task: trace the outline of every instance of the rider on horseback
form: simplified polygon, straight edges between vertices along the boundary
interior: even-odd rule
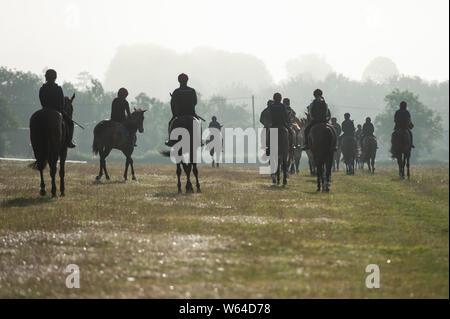
[[[41,86],[39,93],[39,97],[41,104],[44,109],[52,109],[57,111],[61,113],[66,127],[67,128],[66,133],[65,139],[68,147],[73,149],[76,145],[72,141],[74,128],[74,124],[72,120],[64,111],[64,106],[65,100],[63,92],[61,87],[55,83],[57,76],[56,71],[52,69],[48,69],[45,74],[46,83]]]
[[[223,127],[222,126],[217,120],[217,117],[216,116],[212,116],[212,121],[210,122],[208,127],[211,128],[215,128],[219,130]]]
[[[183,73],[178,76],[178,82],[180,83],[180,87],[174,90],[174,91],[171,95],[171,103],[172,117],[168,124],[169,139],[164,143],[168,146],[172,146],[178,141],[174,140],[170,140],[170,135],[172,124],[176,117],[188,115],[199,118],[196,114],[195,109],[197,102],[197,98],[196,91],[192,88],[188,87],[187,84],[189,77]]]
[[[270,117],[271,119],[270,128],[285,128],[289,131],[289,124],[288,120],[289,116],[288,111],[286,107],[282,102],[282,97],[280,93],[275,93],[273,96],[273,103],[268,106]],[[266,155],[269,156],[270,152],[270,130],[267,130],[267,134],[266,143],[267,146],[266,151]]]
[[[353,120],[350,120],[350,115],[349,113],[345,113],[344,116],[344,121],[342,122],[342,126],[343,136],[355,136],[355,129]]]
[[[411,115],[407,109],[407,103],[403,100],[400,104],[400,108],[396,111],[394,119],[395,123],[394,131],[402,129],[406,130],[409,134],[411,142],[411,147],[414,148],[413,142],[413,138],[411,130],[413,126],[411,119]]]
[[[374,126],[371,121],[371,117],[367,117],[365,122],[362,128],[362,134],[360,140],[360,144],[363,148],[364,145],[364,141],[366,137],[371,137],[375,138],[374,134]]]
[[[120,88],[118,92],[117,97],[113,100],[111,108],[111,120],[122,124],[131,116],[129,104],[126,98],[128,95],[128,91],[124,88]],[[136,147],[136,135],[130,137]],[[124,125],[124,129],[126,136],[129,136],[129,132]]]
[[[289,146],[290,144],[292,150],[296,148],[295,141],[296,137],[296,133],[294,127],[296,125],[299,127],[299,123],[297,123],[298,119],[296,117],[296,113],[290,106],[290,99],[288,98],[284,98],[282,103],[285,107],[287,112],[288,118],[288,122],[289,124],[287,128],[288,128],[289,138]],[[295,123],[296,123],[298,124],[294,124]]]
[[[327,123],[331,116],[328,106],[323,97],[323,93],[320,89],[316,89],[313,93],[315,99],[313,101],[308,107],[308,111],[311,121],[306,127],[304,133],[305,144],[302,150],[307,150],[310,148],[309,141],[309,134],[310,130],[315,124],[322,123]]]

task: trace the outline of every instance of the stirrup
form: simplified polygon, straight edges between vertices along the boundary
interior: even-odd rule
[[[75,148],[76,146],[73,142],[69,142],[67,146],[69,148]]]

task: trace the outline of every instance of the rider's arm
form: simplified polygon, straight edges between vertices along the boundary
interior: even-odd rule
[[[43,88],[41,87],[39,91],[39,96],[40,102],[42,107],[46,106],[43,104],[45,104],[44,100],[45,102],[43,95]]]
[[[59,85],[58,88],[58,98],[59,102],[58,109],[61,113],[63,113],[65,100],[62,88]]]
[[[125,110],[127,114],[127,117],[130,117],[131,114],[129,105],[128,101],[125,100],[124,103],[125,101]]]

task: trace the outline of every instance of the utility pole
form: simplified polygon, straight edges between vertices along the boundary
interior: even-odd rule
[[[253,127],[255,130],[255,114],[254,99],[254,95],[252,95],[252,107],[253,123]]]

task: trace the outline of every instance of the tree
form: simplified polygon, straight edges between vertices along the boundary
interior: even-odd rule
[[[362,81],[367,81],[371,80],[377,83],[383,83],[389,80],[389,79],[398,77],[399,73],[398,69],[395,63],[390,59],[386,57],[377,57],[373,59],[365,69],[362,76]]]
[[[4,155],[6,153],[6,149],[8,144],[5,134],[1,134],[1,133],[18,128],[18,122],[15,116],[12,111],[9,107],[4,99],[0,98],[0,155]]]
[[[399,107],[400,101],[406,101],[408,105],[408,109],[411,114],[413,125],[414,143],[416,147],[414,154],[420,152],[427,153],[431,153],[436,143],[443,135],[442,122],[441,117],[419,101],[419,97],[408,90],[402,91],[396,89],[385,97],[386,107],[384,111],[376,117],[375,122],[377,135],[385,142],[390,144],[391,135],[394,125],[394,116],[396,111]]]
[[[293,77],[302,76],[307,78],[310,80],[322,81],[331,73],[333,72],[331,65],[327,63],[324,57],[317,54],[308,54],[300,56],[299,58],[289,60],[286,64],[286,69],[288,73],[289,77]]]

